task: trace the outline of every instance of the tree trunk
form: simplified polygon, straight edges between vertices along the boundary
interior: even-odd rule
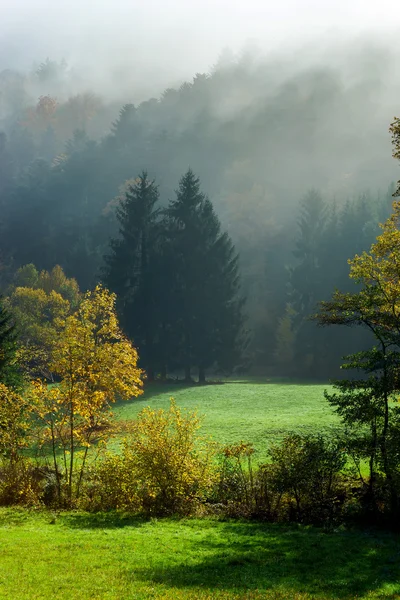
[[[165,381],[167,378],[167,366],[164,364],[163,364],[160,371],[160,375],[162,380]]]
[[[384,423],[380,442],[380,446],[383,462],[383,469],[388,483],[391,501],[391,509],[393,513],[397,513],[398,502],[396,486],[393,478],[392,469],[389,460],[387,449],[387,439],[389,428],[389,395],[388,390],[389,386],[388,382],[388,373],[386,360],[385,360],[384,367],[385,388],[384,395],[385,406]],[[384,348],[385,359],[386,359],[386,348]]]
[[[191,367],[189,366],[185,366],[185,382],[190,382],[192,381],[191,376]]]
[[[199,366],[199,377],[198,381],[200,384],[204,384],[206,381],[206,377],[205,370],[203,366]]]
[[[149,382],[153,382],[155,378],[154,373],[154,369],[151,367],[150,366],[147,370],[147,379]]]

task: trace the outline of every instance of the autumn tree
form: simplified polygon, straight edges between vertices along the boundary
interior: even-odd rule
[[[30,375],[44,377],[52,382],[55,376],[50,367],[52,354],[54,345],[58,343],[58,337],[62,323],[65,319],[78,304],[80,296],[78,286],[75,280],[66,277],[61,267],[57,266],[50,271],[38,271],[33,264],[28,264],[18,270],[15,274],[8,299],[8,303],[16,319],[19,343],[20,343],[19,354],[21,361]]]
[[[50,367],[60,381],[59,385],[51,387],[39,381],[34,384],[31,394],[38,416],[44,425],[43,442],[50,442],[60,498],[64,484],[69,506],[79,498],[89,450],[101,441],[107,440],[110,434],[111,405],[119,398],[124,399],[135,397],[142,393],[141,370],[137,367],[138,357],[137,351],[123,334],[118,323],[115,306],[116,296],[98,285],[94,291],[87,292],[75,313],[65,318],[51,356]],[[60,451],[64,463],[60,469],[57,459]]]
[[[30,263],[19,268],[14,275],[11,290],[20,287],[25,287],[43,290],[47,295],[53,291],[59,294],[74,307],[78,304],[80,297],[79,287],[75,279],[67,277],[62,268],[58,264],[49,271],[44,270],[38,271],[34,265]]]
[[[350,278],[361,287],[361,291],[344,293],[336,291],[331,300],[322,304],[317,320],[323,325],[361,326],[373,334],[375,344],[367,350],[350,355],[342,368],[364,373],[363,377],[337,381],[335,393],[325,395],[347,424],[361,432],[361,438],[358,442],[361,453],[368,457],[370,470],[369,485],[370,496],[373,497],[377,473],[383,473],[388,487],[390,508],[394,511],[398,509],[400,486],[400,462],[397,449],[400,442],[400,411],[395,401],[400,390],[400,277],[399,273],[400,255],[400,201],[394,201],[392,214],[381,227],[382,231],[369,251],[361,253],[350,260]],[[394,157],[400,160],[400,121],[396,118],[391,127]]]

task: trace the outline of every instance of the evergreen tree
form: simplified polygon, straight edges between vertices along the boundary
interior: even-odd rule
[[[133,142],[137,127],[136,110],[135,106],[132,104],[125,104],[120,110],[118,119],[112,123],[111,129],[112,135],[118,142],[121,145],[128,144]]]
[[[0,298],[0,382],[7,386],[14,387],[18,387],[21,383],[21,377],[16,358],[17,347],[15,326],[13,322],[12,316],[5,306],[1,296]]]
[[[168,223],[168,233],[174,261],[173,268],[174,272],[172,294],[174,310],[174,326],[178,334],[180,342],[178,360],[185,371],[185,380],[191,380],[191,367],[197,366],[199,371],[199,382],[205,382],[205,369],[216,363],[220,368],[228,370],[239,361],[242,338],[243,314],[243,302],[239,294],[240,289],[238,269],[238,256],[228,234],[222,232],[219,220],[210,201],[201,190],[199,178],[189,169],[180,181],[175,200],[171,201],[166,212]]]
[[[324,272],[321,257],[327,220],[327,207],[321,195],[315,190],[311,190],[302,200],[300,204],[300,213],[298,221],[298,234],[293,254],[297,264],[290,270],[290,295],[291,303],[296,314],[293,325],[297,333],[296,338],[296,349],[294,357],[296,364],[308,375],[315,376],[320,369],[325,354],[326,346],[324,338],[316,328],[309,320],[316,308],[318,301],[324,297],[323,285],[324,279]]]
[[[298,235],[295,249],[293,253],[297,261],[297,265],[292,269],[291,278],[294,294],[294,307],[301,317],[308,317],[314,310],[317,302],[322,298],[318,288],[320,281],[320,249],[326,222],[326,205],[320,194],[312,189],[303,199],[300,206],[300,215],[298,221]]]
[[[159,197],[158,188],[145,171],[132,183],[128,184],[125,196],[117,210],[117,217],[120,226],[118,239],[113,239],[110,244],[111,252],[105,259],[104,280],[108,288],[117,294],[119,311],[122,325],[127,333],[138,347],[142,365],[146,368],[149,378],[153,379],[154,371],[159,366],[159,325],[162,314],[161,303],[162,290],[161,286],[159,251],[159,238],[160,226],[159,211],[156,207]]]

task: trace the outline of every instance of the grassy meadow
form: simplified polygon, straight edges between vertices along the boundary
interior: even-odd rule
[[[400,599],[400,539],[392,534],[340,530],[329,533],[310,527],[279,525],[250,522],[185,519],[144,520],[110,514],[61,513],[57,514],[0,508],[0,600],[177,600],[212,599],[271,600]]]
[[[266,449],[271,442],[278,440],[291,431],[302,433],[328,432],[340,426],[339,420],[324,397],[324,390],[330,387],[326,384],[299,384],[255,379],[242,381],[230,381],[202,386],[194,385],[190,386],[180,383],[171,383],[167,384],[155,383],[147,386],[144,395],[130,402],[121,402],[114,409],[115,418],[122,420],[134,419],[144,407],[149,406],[155,409],[168,407],[170,397],[174,397],[178,405],[189,410],[197,409],[199,413],[204,416],[202,433],[225,445],[242,441],[254,443],[259,461],[266,457]]]
[[[115,513],[95,514],[3,508],[0,512],[0,600],[213,600],[269,600],[400,599],[400,536],[383,532],[339,529],[328,533],[313,527],[211,519],[143,519]],[[133,419],[144,406],[156,408],[167,407],[172,395],[180,407],[197,410],[204,415],[203,433],[224,444],[249,440],[259,449],[258,459],[265,459],[267,445],[294,430],[300,432],[327,432],[339,426],[339,421],[322,395],[326,385],[300,384],[254,380],[201,386],[169,383],[148,385],[141,399],[117,404],[114,415],[121,421]]]

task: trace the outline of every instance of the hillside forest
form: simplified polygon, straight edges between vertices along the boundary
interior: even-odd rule
[[[209,73],[200,74],[176,88],[168,88],[157,98],[135,99],[135,93],[117,103],[118,90],[88,90],[77,72],[66,63],[47,59],[27,73],[6,68],[0,75],[0,286],[5,295],[19,268],[32,264],[39,271],[50,271],[57,265],[85,291],[102,282],[117,294],[123,326],[137,345],[145,367],[155,376],[201,366],[218,376],[231,371],[325,379],[337,373],[342,356],[365,341],[360,331],[321,331],[309,318],[320,300],[328,299],[333,289],[351,290],[347,259],[368,248],[378,232],[378,226],[390,213],[396,173],[390,160],[389,118],[395,113],[396,88],[388,83],[390,61],[375,48],[350,54],[349,68],[340,63],[294,68],[289,59],[259,59],[246,52],[238,56],[223,52]],[[207,361],[193,355],[202,351],[188,348],[198,334],[192,331],[185,349],[172,333],[196,298],[202,309],[191,327],[202,328],[201,320],[220,319],[217,309],[213,315],[210,304],[223,261],[231,265],[220,296],[235,292],[236,301],[229,318],[241,322],[241,356],[239,361],[227,330],[211,353],[208,340],[198,342],[208,348]],[[202,220],[206,231],[187,240],[174,238],[183,222],[178,207],[185,193],[192,194],[194,218]],[[212,275],[208,265],[217,263],[215,257],[201,255],[212,240],[221,239],[220,265]],[[184,269],[193,273],[192,297],[176,299]],[[144,236],[134,252],[137,263],[133,267],[121,242],[130,235]],[[113,260],[136,273],[109,272]],[[141,193],[148,195],[143,215],[136,212]],[[140,286],[141,300],[133,290]],[[184,365],[180,354],[188,355]]]

